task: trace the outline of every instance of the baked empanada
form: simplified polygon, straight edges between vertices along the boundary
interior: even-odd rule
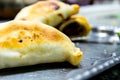
[[[79,6],[75,4],[73,5],[66,4],[62,2],[53,0],[48,0],[50,1],[40,1],[36,3],[31,5],[24,8],[19,12],[15,18],[16,21],[16,19],[23,20],[36,21],[44,23],[49,25],[58,29],[62,32],[66,34],[67,36],[71,37],[75,37],[79,36],[80,37],[87,36],[91,30],[91,26],[90,25],[87,21],[83,16],[73,15],[76,14],[77,14],[79,10]]]
[[[81,60],[82,56],[82,53],[79,48],[75,47],[74,43],[65,35],[61,32],[54,28],[45,24],[36,22],[28,21],[13,20],[8,22],[2,23],[0,25],[0,69],[5,68],[15,67],[20,66],[33,65],[42,63],[59,62],[67,61],[71,63],[73,65],[78,65]]]
[[[27,20],[38,21],[49,25],[54,27],[59,24],[64,20],[65,20],[72,15],[78,13],[79,9],[79,5],[76,4],[72,5],[67,4],[57,0],[49,0],[45,1],[39,1],[36,3],[25,7],[16,15],[15,19],[23,20]]]

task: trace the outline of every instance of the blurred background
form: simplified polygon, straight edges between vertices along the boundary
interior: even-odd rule
[[[80,11],[78,15],[82,15],[86,17],[92,26],[93,25],[109,25],[118,26],[120,25],[119,21],[120,23],[120,0],[59,0],[69,4],[78,4],[82,7],[80,7]],[[0,20],[13,19],[14,19],[14,18],[19,11],[24,7],[31,4],[36,2],[41,0],[0,0]]]
[[[80,9],[78,14],[76,15],[81,15],[85,17],[92,26],[92,27],[94,26],[101,26],[102,28],[104,30],[103,28],[108,29],[109,31],[109,29],[113,31],[113,27],[113,25],[115,29],[116,25],[118,27],[120,27],[120,0],[59,0],[69,4],[78,4],[80,5]],[[24,7],[28,5],[32,4],[38,1],[42,1],[40,0],[0,0],[0,22],[8,20],[14,19],[14,18],[19,11]],[[104,37],[104,35],[103,33],[101,34],[99,34],[100,32],[97,34],[94,35],[97,36],[98,40],[102,40],[106,39],[105,37],[106,37],[106,32]],[[118,35],[116,40],[116,33],[114,37],[114,35],[113,34],[111,38],[111,35],[110,35],[110,39],[107,40],[113,41],[117,40],[118,42]],[[102,26],[107,26],[107,28],[103,27]],[[103,79],[106,80],[112,80],[110,79]],[[107,39],[109,36],[108,35],[107,36],[108,36]],[[120,79],[117,79],[118,80],[120,80]],[[110,27],[111,25],[112,27]],[[101,27],[97,27],[99,28]],[[110,73],[109,71],[108,73]],[[95,80],[94,78],[93,80]],[[96,80],[98,80],[97,78]],[[113,79],[115,80],[117,80],[115,79]],[[120,31],[120,28],[119,29]]]

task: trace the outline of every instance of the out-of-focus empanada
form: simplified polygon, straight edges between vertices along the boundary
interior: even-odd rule
[[[23,20],[27,20],[38,21],[49,25],[54,27],[60,23],[64,20],[65,20],[72,15],[78,13],[79,9],[79,5],[76,4],[72,5],[67,4],[57,0],[48,0],[44,1],[39,1],[36,3],[25,7],[16,15],[15,19]]]
[[[91,30],[92,27],[91,26],[85,18],[86,17],[75,15],[72,16],[68,19],[64,21],[63,20],[63,24],[62,22],[60,26],[59,24],[57,28],[60,30],[60,31],[64,33],[68,36],[71,37],[75,37],[79,36],[80,37],[84,37],[88,35]]]
[[[3,23],[0,24],[0,69],[5,68],[21,66],[31,65],[43,63],[58,62],[68,61],[69,62],[73,65],[78,65],[81,60],[82,56],[82,53],[79,48],[75,47],[74,43],[72,43],[70,39],[65,35],[61,32],[56,29],[45,24],[36,22],[28,21],[12,20],[14,21],[11,21]]]

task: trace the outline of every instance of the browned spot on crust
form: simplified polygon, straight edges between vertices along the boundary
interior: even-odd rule
[[[21,39],[17,42],[22,43],[24,41]]]
[[[64,21],[64,16],[60,13],[58,13],[58,17],[59,15]]]
[[[40,34],[33,33],[33,36],[32,36],[34,40],[39,38],[40,36]]]
[[[59,5],[53,2],[51,2],[49,3],[53,5],[55,10],[58,10],[60,8]]]

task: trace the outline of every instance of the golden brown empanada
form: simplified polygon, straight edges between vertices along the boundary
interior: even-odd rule
[[[36,3],[26,7],[21,10],[17,15],[15,19],[16,21],[16,19],[23,20],[36,21],[44,23],[49,25],[53,27],[55,27],[60,30],[60,31],[64,33],[71,38],[72,37],[86,37],[89,33],[91,31],[91,27],[87,20],[86,21],[85,17],[76,15],[73,14],[77,14],[79,10],[79,6],[75,4],[73,5],[69,5],[62,2],[53,0],[48,0],[50,1],[40,1]]]
[[[68,37],[61,32],[54,28],[45,24],[36,22],[28,21],[13,20],[8,22],[2,23],[0,25],[0,69],[5,68],[21,66],[32,65],[43,63],[58,62],[68,61],[69,62],[73,65],[78,65],[81,60],[82,56],[82,53],[79,48],[75,47],[75,46]]]
[[[67,4],[57,0],[48,0],[46,1],[39,1],[36,3],[28,6],[24,8],[16,15],[15,19],[23,20],[27,20],[38,21],[49,25],[54,27],[59,24],[64,20],[65,20],[72,15],[78,13],[79,9],[79,5],[76,4],[72,5]]]

